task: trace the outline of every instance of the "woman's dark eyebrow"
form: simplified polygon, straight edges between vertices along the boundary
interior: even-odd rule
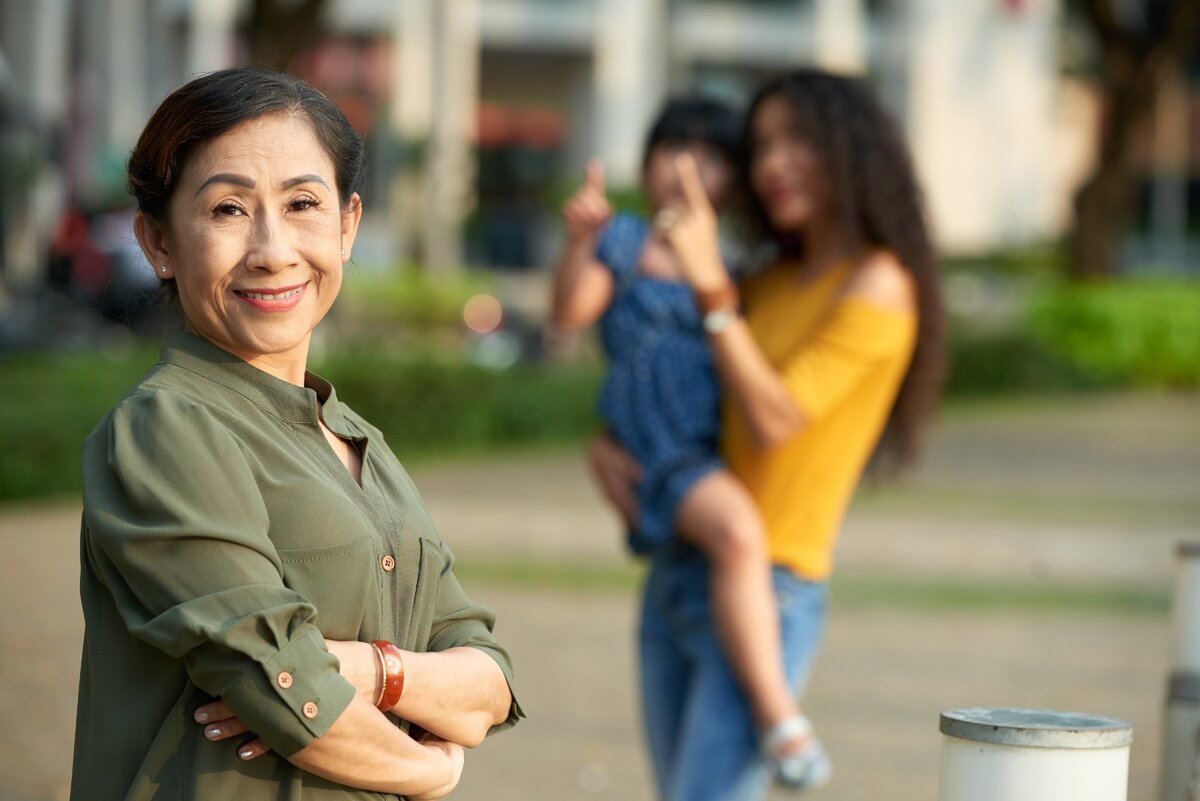
[[[251,178],[242,175],[227,173],[220,173],[211,176],[201,184],[197,191],[197,195],[210,185],[218,183],[226,183],[250,189],[256,188],[256,182]],[[281,188],[286,190],[305,183],[318,183],[328,188],[328,186],[321,176],[314,174],[306,174],[285,180]]]
[[[289,189],[301,184],[308,183],[318,183],[324,186],[328,189],[328,186],[321,176],[314,174],[308,174],[299,176],[289,179],[282,184],[282,189]]]
[[[256,185],[255,181],[248,177],[236,174],[224,173],[219,173],[211,176],[201,184],[196,193],[197,195],[210,185],[218,183],[227,183],[246,188],[253,189]]]

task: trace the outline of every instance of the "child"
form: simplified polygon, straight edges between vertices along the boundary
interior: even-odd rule
[[[720,308],[704,315],[683,278],[669,243],[657,228],[630,214],[613,215],[606,199],[601,165],[591,162],[583,185],[563,206],[568,238],[555,271],[551,314],[556,326],[581,329],[599,320],[601,340],[610,364],[599,402],[600,415],[616,440],[634,456],[644,470],[638,486],[638,513],[629,533],[630,548],[643,555],[677,538],[700,549],[709,560],[711,609],[719,637],[761,730],[764,755],[779,782],[803,789],[826,783],[831,771],[829,760],[786,684],[763,524],[752,498],[720,461],[717,444],[721,397],[705,332],[716,333],[733,308]],[[709,198],[717,209],[732,186],[741,125],[736,114],[719,103],[700,98],[683,98],[668,103],[649,132],[643,160],[643,188],[650,211],[666,225],[682,198],[674,157],[683,151],[692,155]]]

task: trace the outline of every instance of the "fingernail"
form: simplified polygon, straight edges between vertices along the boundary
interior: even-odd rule
[[[207,712],[199,710],[197,710],[194,716],[196,722],[201,723],[205,723],[209,720],[209,716]]]
[[[221,732],[219,728],[215,726],[205,729],[205,736],[211,739],[215,739],[220,736]]]
[[[239,757],[244,760],[248,760],[254,757],[254,750],[250,748],[246,748],[239,751]]]

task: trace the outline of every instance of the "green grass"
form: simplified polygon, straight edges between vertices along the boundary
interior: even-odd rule
[[[831,596],[834,607],[849,609],[900,609],[950,613],[1006,612],[1165,615],[1170,609],[1170,596],[1167,591],[1112,584],[1076,584],[1072,583],[1002,582],[994,580],[955,581],[944,579],[921,579],[849,574],[835,577],[831,583]]]
[[[634,560],[616,561],[586,561],[582,559],[547,558],[535,557],[498,559],[494,557],[458,552],[454,572],[467,585],[481,583],[519,589],[584,594],[611,592],[633,592],[641,583],[645,573],[645,565]]]
[[[890,515],[915,515],[925,518],[971,518],[1003,521],[1015,524],[1031,522],[1081,524],[1127,524],[1141,528],[1160,526],[1186,527],[1194,522],[1200,510],[1200,504],[1193,500],[1176,496],[1145,497],[1133,493],[1105,495],[1055,486],[1040,489],[1022,488],[948,486],[940,482],[936,485],[918,485],[874,486],[861,489],[855,496],[852,507],[856,513],[873,516]]]
[[[851,610],[910,610],[951,614],[993,612],[1165,615],[1170,607],[1169,592],[1112,584],[1087,585],[1066,583],[1046,584],[1033,582],[961,581],[847,574],[834,577],[830,585],[832,608]],[[468,585],[484,584],[522,590],[585,595],[599,593],[636,592],[644,578],[645,566],[633,560],[613,561],[532,557],[498,558],[461,552],[454,571]]]

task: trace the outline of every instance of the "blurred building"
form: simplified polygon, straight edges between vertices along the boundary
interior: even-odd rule
[[[545,265],[555,247],[557,206],[591,155],[604,159],[611,187],[635,187],[645,129],[660,103],[671,92],[701,89],[741,103],[763,76],[811,63],[868,77],[900,120],[911,142],[939,241],[950,251],[986,251],[1059,237],[1068,222],[1071,196],[1091,156],[1096,111],[1088,91],[1063,78],[1059,62],[1060,0],[425,0],[325,0],[322,37],[290,67],[338,101],[368,140],[371,155],[368,215],[358,256],[365,263],[417,257],[436,269],[468,261],[515,267]],[[123,161],[156,101],[191,74],[247,61],[244,27],[252,0],[6,0],[0,7],[0,62],[44,147],[41,169],[27,180],[33,203],[22,213],[6,210],[5,230],[28,233],[3,240],[5,280],[36,271],[37,241],[47,242],[56,215],[66,203],[100,205],[119,194]]]

